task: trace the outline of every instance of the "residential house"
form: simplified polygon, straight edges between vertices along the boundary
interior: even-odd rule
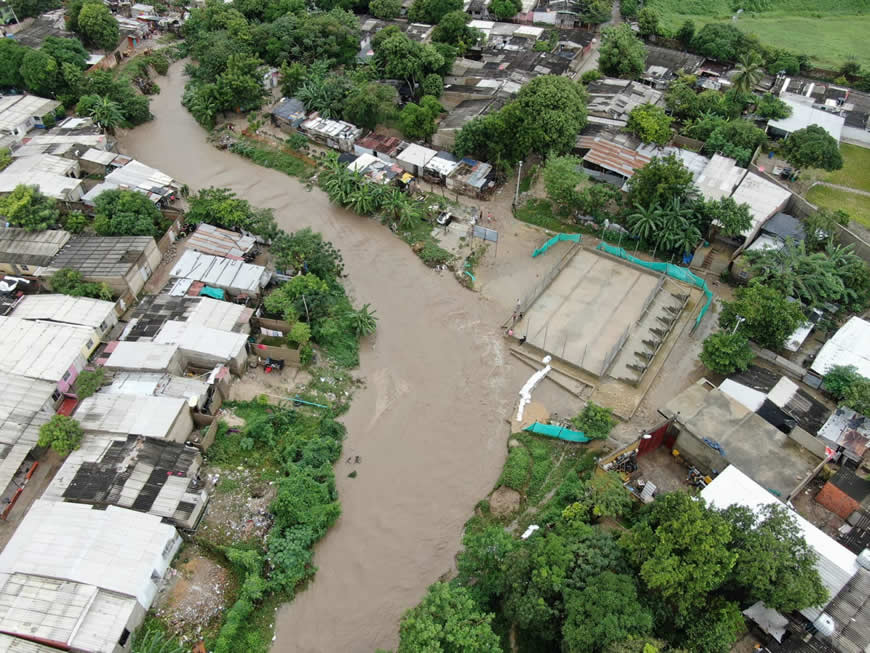
[[[45,116],[52,116],[48,124],[53,124],[55,110],[60,106],[60,102],[32,95],[10,95],[0,97],[0,137],[7,136],[12,138],[12,143],[20,142],[33,128],[46,128]]]
[[[270,114],[273,124],[287,131],[295,131],[306,118],[306,113],[304,105],[299,99],[292,98],[282,98],[280,102],[273,108]]]
[[[455,192],[475,198],[483,198],[495,187],[494,170],[491,164],[466,157],[455,165],[446,180],[446,187]],[[432,157],[426,165],[430,165],[432,160],[437,157]]]
[[[40,267],[47,266],[72,236],[69,232],[62,230],[48,230],[35,232],[20,228],[13,228],[0,228],[0,272],[15,274],[35,274]]]
[[[241,260],[253,250],[256,244],[256,237],[221,228],[205,223],[200,223],[192,234],[185,239],[186,249],[209,255],[237,260]]]
[[[316,111],[306,120],[299,125],[300,130],[318,143],[343,152],[352,152],[354,143],[363,131],[359,128],[347,122],[321,118]]]
[[[166,322],[154,339],[154,343],[177,345],[180,352],[189,364],[202,369],[210,369],[225,363],[234,374],[242,374],[247,360],[247,338],[246,334],[224,331],[191,323],[170,320]]]
[[[246,263],[242,261],[205,254],[190,250],[186,250],[170,271],[170,277],[202,282],[206,285],[224,290],[232,295],[247,294],[251,296],[258,296],[271,278],[271,272],[263,266]]]
[[[76,297],[60,294],[36,294],[23,296],[10,315],[19,319],[44,321],[83,326],[94,329],[101,340],[106,337],[118,320],[113,302],[84,297]]]
[[[400,152],[396,158],[397,163],[400,167],[416,177],[421,176],[422,170],[433,157],[437,156],[438,152],[424,146],[412,143]]]
[[[767,131],[771,136],[787,138],[791,133],[812,125],[820,126],[839,143],[841,139],[845,118],[839,114],[816,108],[811,98],[806,98],[789,94],[781,94],[780,99],[792,109],[791,115],[786,118],[768,121]]]
[[[209,499],[199,475],[202,464],[202,455],[198,450],[184,444],[135,435],[111,434],[86,435],[79,447],[68,456],[42,495],[42,500],[63,501],[102,507],[115,506],[159,516],[178,528],[195,529]]]
[[[587,107],[589,123],[606,125],[612,127],[626,127],[630,113],[635,107],[646,104],[660,105],[664,94],[660,91],[635,81],[612,78],[604,78],[590,82],[587,86],[587,92],[589,99]]]
[[[36,276],[49,277],[58,270],[67,268],[79,271],[86,281],[106,284],[120,299],[122,309],[126,308],[142,290],[153,271],[160,264],[161,254],[153,238],[146,236],[133,236],[105,237],[81,235],[70,239],[52,260],[51,264],[39,270]]]
[[[132,643],[131,633],[141,624],[181,544],[181,539],[174,528],[156,516],[112,506],[103,509],[81,504],[36,500],[0,555],[0,622],[6,635],[32,640],[73,651],[97,651],[101,653],[122,653],[130,650]]]
[[[811,371],[822,378],[833,366],[854,366],[859,374],[870,379],[870,323],[854,315],[826,342],[817,354],[810,367]]]
[[[673,423],[679,430],[674,446],[680,455],[705,474],[714,475],[732,464],[740,468],[755,481],[784,497],[789,495],[814,469],[820,460],[762,417],[707,381],[703,378],[669,401],[659,412]]]
[[[80,402],[73,416],[79,422],[86,434],[106,434],[142,436],[172,442],[184,443],[189,437],[193,429],[193,424],[188,403],[183,398],[163,396],[130,395],[98,392]]]
[[[103,357],[97,360],[107,371],[148,372],[164,372],[175,375],[181,375],[186,367],[186,363],[177,345],[171,344],[164,344],[142,341],[135,342],[111,342],[103,351]]]

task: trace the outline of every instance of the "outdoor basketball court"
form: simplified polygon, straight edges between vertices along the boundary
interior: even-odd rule
[[[580,247],[576,249],[574,254],[552,281],[527,308],[523,318],[514,327],[515,336],[526,336],[528,343],[599,376],[629,327],[639,320],[656,292],[660,277],[638,267],[592,250]]]

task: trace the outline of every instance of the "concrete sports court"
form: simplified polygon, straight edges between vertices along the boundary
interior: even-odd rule
[[[640,321],[662,288],[662,277],[640,267],[584,247],[575,247],[554,268],[555,278],[547,285],[535,296],[536,288],[523,303],[526,312],[514,327],[514,337],[525,336],[530,344],[596,375],[601,375],[610,367],[634,325]]]

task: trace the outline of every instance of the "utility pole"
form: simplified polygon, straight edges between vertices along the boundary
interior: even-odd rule
[[[520,160],[518,166],[518,172],[517,183],[515,191],[514,207],[518,204],[518,198],[520,186],[523,162],[524,161]]]
[[[744,322],[746,318],[743,317],[738,315],[737,317],[736,315],[736,323],[733,330],[731,335],[733,336],[736,332],[742,322]]]

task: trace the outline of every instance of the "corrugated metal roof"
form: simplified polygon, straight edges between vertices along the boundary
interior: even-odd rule
[[[0,653],[57,653],[57,649],[30,641],[7,635],[0,634]]]
[[[793,516],[805,540],[818,556],[816,566],[822,581],[829,594],[829,598],[835,597],[854,575],[858,569],[855,555],[798,514],[792,511]],[[755,511],[767,505],[785,505],[771,493],[756,483],[733,465],[729,466],[701,491],[701,495],[709,504],[718,509],[723,509],[735,504],[749,507]],[[800,611],[807,619],[814,620],[825,606],[817,606]]]
[[[434,157],[439,153],[439,152],[411,142],[396,158],[400,161],[419,167],[423,167]]]
[[[177,345],[138,341],[136,342],[118,342],[105,363],[106,369],[125,370],[167,371],[178,354],[178,349]]]
[[[112,506],[102,510],[79,504],[40,500],[35,501],[0,555],[0,573],[23,573],[87,584],[134,598],[147,610],[158,589],[151,575],[163,576],[180,542],[174,527],[162,522],[159,517]]]
[[[81,180],[39,170],[31,170],[24,172],[16,172],[5,170],[0,173],[0,193],[10,193],[19,185],[26,185],[37,186],[42,193],[57,200],[66,201],[76,201],[80,196]]]
[[[5,445],[25,444],[34,447],[38,438],[38,428],[54,414],[52,396],[56,387],[56,383],[0,372],[0,436],[0,450]],[[4,486],[0,480],[0,486]]]
[[[254,247],[256,240],[253,236],[246,236],[229,230],[223,229],[202,222],[197,228],[186,240],[186,248],[206,254],[230,258],[240,259]]]
[[[582,149],[590,148],[583,160],[616,173],[622,176],[630,178],[636,171],[649,163],[651,159],[638,153],[634,150],[620,146],[596,137],[581,137],[578,142],[578,146]]]
[[[180,413],[189,410],[186,402],[182,399],[173,397],[132,395],[99,392],[81,401],[73,417],[81,424],[85,432],[141,435],[161,439],[167,437]]]
[[[147,236],[126,236],[116,237],[78,236],[69,240],[51,262],[53,268],[70,268],[80,271],[84,277],[113,277],[124,276],[147,250],[156,246],[154,239]]]
[[[202,326],[224,331],[236,331],[246,312],[250,312],[244,305],[203,297],[199,302],[186,320],[189,324]]]
[[[112,323],[116,322],[113,302],[83,297],[74,297],[62,294],[38,294],[24,296],[12,313],[13,317],[30,320],[48,320],[70,324],[74,324],[102,329]]]
[[[20,174],[24,174],[32,172],[45,172],[64,176],[76,170],[79,167],[77,161],[49,154],[41,154],[35,156],[19,157],[15,158],[11,164],[7,166],[4,172]]]
[[[70,238],[70,233],[62,230],[48,230],[40,232],[33,232],[20,228],[0,228],[0,262],[39,266],[48,265],[52,259]]]
[[[164,326],[155,338],[154,343],[169,343],[177,345],[183,351],[187,351],[221,359],[227,362],[235,358],[245,347],[247,336],[243,334],[228,332],[189,323],[168,320]]]
[[[179,277],[197,281],[233,292],[244,292],[257,294],[268,282],[271,275],[265,267],[246,263],[236,260],[213,256],[193,251],[187,250],[176,263],[170,273],[170,277]]]
[[[870,378],[870,323],[857,316],[853,316],[824,344],[811,365],[811,369],[819,375],[823,375],[832,367],[840,365],[853,365],[862,376]]]
[[[80,158],[85,161],[105,165],[109,165],[114,160],[117,155],[116,153],[94,148],[89,148]]]
[[[98,334],[92,328],[45,322],[35,322],[14,317],[4,316],[0,318],[0,371],[57,383],[77,361],[83,366],[86,356],[99,340]]]

